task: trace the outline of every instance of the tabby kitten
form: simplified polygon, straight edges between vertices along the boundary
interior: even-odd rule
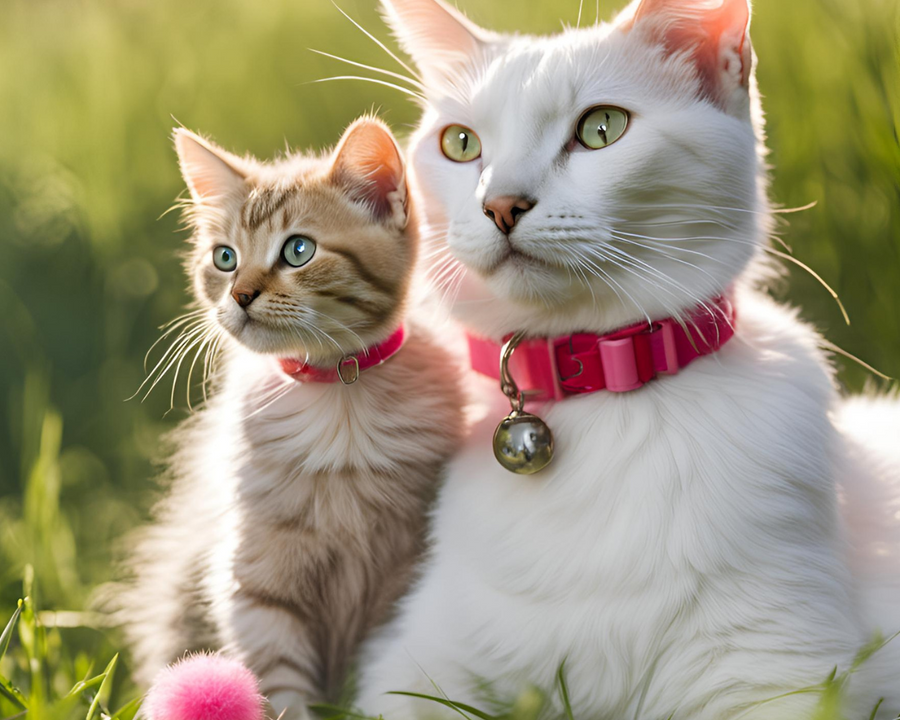
[[[187,216],[194,230],[188,267],[204,327],[221,334],[223,367],[218,385],[207,405],[173,433],[172,489],[156,509],[156,523],[142,533],[135,556],[136,580],[122,598],[140,681],[148,682],[159,669],[191,648],[221,647],[255,670],[276,714],[288,708],[288,717],[306,717],[308,702],[336,699],[360,638],[388,615],[395,600],[408,585],[422,549],[426,512],[445,459],[461,438],[458,377],[454,362],[423,323],[407,315],[418,240],[408,201],[403,160],[389,129],[377,119],[363,118],[352,124],[330,156],[294,155],[270,164],[233,156],[187,130],[175,130],[175,144],[190,196]]]

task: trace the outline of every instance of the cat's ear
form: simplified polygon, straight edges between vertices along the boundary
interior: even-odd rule
[[[376,118],[364,117],[357,120],[346,130],[334,152],[331,173],[333,181],[344,189],[356,201],[366,205],[377,219],[403,226],[406,222],[407,192],[404,161],[396,141],[387,125]]]
[[[411,56],[421,72],[426,84],[454,79],[454,74],[458,68],[482,56],[485,49],[495,38],[493,34],[481,28],[466,18],[460,11],[441,0],[381,0],[384,16],[404,50]]]
[[[619,17],[618,24],[624,31],[641,30],[649,33],[673,53],[688,53],[696,66],[703,94],[718,104],[727,112],[742,115],[746,112],[748,94],[752,72],[753,56],[749,32],[751,13],[750,0],[635,0]]]
[[[183,128],[175,128],[173,135],[182,175],[195,202],[209,201],[219,197],[224,197],[242,185],[247,177],[248,169],[244,161],[197,135]]]

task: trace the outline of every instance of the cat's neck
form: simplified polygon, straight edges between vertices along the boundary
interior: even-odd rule
[[[705,292],[699,297],[686,295],[682,298],[650,297],[632,300],[613,297],[595,303],[579,303],[560,308],[536,306],[532,307],[484,300],[460,301],[454,305],[453,314],[470,332],[478,336],[498,341],[521,330],[531,337],[553,338],[578,333],[588,333],[602,336],[639,323],[648,323],[670,318],[687,318],[699,306],[729,291],[728,285]]]

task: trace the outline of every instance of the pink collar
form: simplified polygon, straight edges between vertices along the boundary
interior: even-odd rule
[[[280,358],[279,362],[283,371],[296,380],[306,382],[333,383],[339,381],[346,385],[356,383],[361,372],[381,364],[398,352],[403,345],[406,335],[406,328],[402,325],[383,342],[370,347],[356,354],[346,355],[332,367],[317,367],[298,359],[290,358]]]
[[[603,335],[580,333],[552,338],[526,339],[518,345],[509,362],[510,372],[528,400],[561,400],[568,396],[599,391],[624,392],[635,390],[659,375],[674,374],[698,358],[718,351],[734,334],[735,311],[731,300],[722,296],[694,309],[682,324],[670,318],[648,324],[640,323]],[[499,381],[501,345],[492,341],[468,335],[472,369]]]

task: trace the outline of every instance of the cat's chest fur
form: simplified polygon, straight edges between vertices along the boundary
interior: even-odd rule
[[[591,394],[534,410],[548,422],[556,437],[556,458],[546,470],[529,478],[509,474],[490,459],[490,433],[503,411],[502,397],[451,467],[435,530],[438,554],[447,556],[436,568],[470,568],[475,581],[461,593],[470,599],[455,614],[464,626],[476,628],[483,652],[473,672],[496,678],[499,663],[517,665],[514,677],[549,683],[563,652],[578,683],[587,705],[632,713],[641,685],[669,644],[682,659],[656,671],[655,683],[697,682],[707,662],[743,632],[777,638],[807,621],[811,630],[824,622],[842,629],[827,641],[851,648],[865,640],[853,612],[849,578],[840,560],[843,549],[837,514],[833,454],[841,450],[827,414],[834,392],[811,335],[783,311],[750,296],[744,300],[738,336],[718,354],[698,362],[679,376],[659,379],[633,394]],[[801,622],[772,608],[807,607]],[[578,668],[590,668],[606,679],[599,684]]]

